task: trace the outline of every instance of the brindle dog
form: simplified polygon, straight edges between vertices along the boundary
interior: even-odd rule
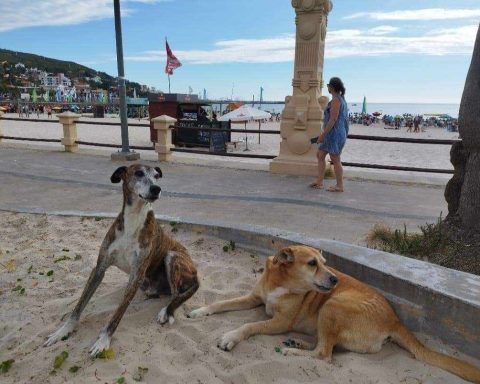
[[[185,247],[175,240],[166,235],[156,221],[151,204],[160,197],[161,189],[158,183],[162,175],[160,168],[136,164],[129,167],[120,167],[111,176],[111,183],[119,183],[123,180],[123,208],[106,235],[100,248],[96,266],[92,271],[81,296],[75,308],[61,328],[51,334],[44,345],[49,346],[66,337],[74,330],[86,305],[100,284],[108,267],[114,265],[129,275],[129,279],[122,302],[91,348],[90,352],[93,357],[110,346],[111,338],[121,319],[139,287],[150,297],[162,294],[171,294],[170,303],[160,311],[156,320],[162,324],[174,322],[174,311],[197,291],[199,285],[196,268]]]

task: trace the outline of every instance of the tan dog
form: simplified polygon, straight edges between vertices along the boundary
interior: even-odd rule
[[[320,251],[306,246],[291,246],[281,250],[276,256],[267,258],[265,271],[250,294],[235,299],[222,301],[197,309],[190,313],[189,317],[194,318],[226,311],[251,309],[264,303],[269,320],[246,324],[239,328],[224,335],[219,344],[220,349],[229,351],[238,343],[255,334],[278,334],[294,331],[317,336],[317,344],[295,343],[298,348],[287,348],[282,351],[286,355],[317,356],[331,361],[333,347],[338,346],[360,353],[377,353],[389,338],[410,352],[418,359],[444,369],[472,382],[480,383],[480,370],[470,364],[428,349],[402,324],[385,298],[372,288],[349,276],[325,266],[325,260]]]

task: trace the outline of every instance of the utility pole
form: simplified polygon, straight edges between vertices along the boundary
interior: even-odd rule
[[[114,160],[132,161],[140,159],[140,154],[135,152],[130,151],[129,145],[128,130],[127,110],[126,97],[125,80],[123,56],[123,49],[121,25],[120,0],[113,0],[114,4],[115,29],[116,37],[117,64],[118,70],[118,87],[120,103],[121,132],[122,148],[120,152],[111,153],[111,159]]]

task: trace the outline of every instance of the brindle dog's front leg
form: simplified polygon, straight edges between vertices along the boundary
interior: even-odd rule
[[[138,262],[137,267],[133,266],[130,274],[129,279],[122,302],[114,314],[105,328],[101,332],[97,340],[89,351],[92,357],[94,357],[100,352],[109,348],[111,338],[132,299],[133,299],[139,287],[145,276],[149,261],[149,259],[145,251],[142,251],[142,255],[138,256]]]
[[[60,340],[68,337],[70,333],[74,330],[80,318],[81,314],[94,293],[102,281],[106,270],[111,265],[106,255],[105,249],[102,246],[96,266],[92,271],[79,300],[76,306],[64,324],[57,331],[50,335],[44,345],[45,346],[51,346]]]

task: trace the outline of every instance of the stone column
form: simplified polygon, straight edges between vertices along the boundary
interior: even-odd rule
[[[170,148],[173,148],[171,130],[170,126],[174,125],[177,120],[167,115],[162,115],[152,119],[153,124],[154,128],[157,132],[157,141],[155,144],[155,150],[158,154],[158,161],[170,161],[172,153]]]
[[[0,143],[2,142],[2,138],[1,137],[3,134],[1,124],[2,116],[4,113],[4,112],[0,110]]]
[[[323,113],[329,98],[321,96],[325,43],[327,24],[327,17],[333,6],[331,0],[292,0],[292,5],[295,9],[296,15],[296,38],[293,86],[293,95],[285,98],[285,108],[282,114],[280,151],[279,156],[270,163],[270,172],[299,175],[317,175],[317,144],[312,144],[310,140],[320,134],[323,123]]]
[[[78,114],[68,111],[57,115],[59,121],[63,126],[63,137],[60,142],[65,146],[65,152],[78,152],[78,144],[74,143],[77,141],[77,135],[76,122],[82,115]]]

